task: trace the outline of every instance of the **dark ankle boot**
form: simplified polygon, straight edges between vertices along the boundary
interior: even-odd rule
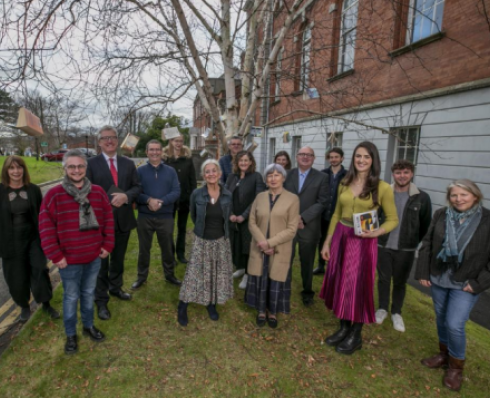
[[[425,366],[432,369],[439,368],[447,368],[448,366],[449,354],[447,345],[443,344],[444,343],[439,343],[439,347],[440,351],[439,353],[431,357],[426,358],[421,360],[421,363]]]
[[[362,323],[353,323],[353,324],[349,331],[347,335],[341,343],[337,345],[336,350],[339,353],[349,355],[362,348],[362,338],[361,334],[363,325]]]
[[[188,322],[187,309],[188,303],[182,302],[184,301],[179,301],[178,308],[178,323],[182,326],[187,326]]]
[[[449,369],[447,369],[443,381],[444,386],[451,390],[456,391],[460,391],[461,387],[463,375],[463,371],[465,360],[456,359],[450,356],[448,361],[449,365]]]
[[[325,339],[325,343],[330,346],[336,346],[342,342],[347,335],[349,331],[351,326],[351,322],[350,321],[342,320],[341,318],[340,323],[340,329],[338,330],[333,334],[329,336]]]
[[[207,309],[209,316],[211,320],[216,321],[219,319],[219,315],[216,309],[216,308],[215,304],[209,304],[207,307]]]

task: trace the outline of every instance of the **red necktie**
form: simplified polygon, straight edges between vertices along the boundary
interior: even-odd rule
[[[116,168],[114,164],[114,160],[113,158],[109,158],[110,164],[110,170],[114,183],[117,188],[118,185],[118,173]]]

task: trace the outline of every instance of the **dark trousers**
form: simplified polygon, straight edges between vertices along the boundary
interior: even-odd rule
[[[330,221],[331,220],[326,220],[322,218],[321,223],[321,237],[318,246],[318,259],[319,257],[318,264],[319,268],[324,269],[325,269],[325,265],[326,263],[324,259],[322,258],[321,253],[322,249],[328,233],[328,229]]]
[[[393,279],[393,286],[391,310],[391,314],[401,314],[401,312],[406,292],[406,284],[410,274],[414,259],[415,251],[406,251],[394,250],[378,247],[378,262],[377,266],[378,276],[378,284],[379,308],[388,311],[390,296],[391,279]]]
[[[150,253],[154,234],[156,233],[161,252],[161,260],[165,278],[174,276],[174,268],[176,264],[173,252],[173,239],[174,219],[138,218],[138,224],[137,229],[139,241],[138,270],[138,280],[146,281],[149,273],[150,259]]]
[[[293,241],[293,250],[291,262],[291,267],[296,254],[296,243],[298,243],[299,250],[299,254],[301,266],[301,273],[303,285],[303,289],[301,293],[303,299],[309,299],[313,298],[315,293],[312,289],[313,275],[313,268],[318,242],[315,240],[310,242],[304,241],[299,241],[296,237]]]
[[[39,239],[20,241],[16,240],[14,234],[15,257],[2,258],[2,265],[4,276],[6,282],[13,300],[17,305],[23,308],[29,307],[31,290],[35,300],[39,303],[49,302],[52,297],[52,287],[49,275],[49,271],[46,265],[47,262],[41,247]]]
[[[185,256],[186,240],[186,230],[188,217],[190,209],[189,208],[189,202],[179,202],[175,204],[174,211],[173,215],[175,220],[177,214],[177,238],[175,247],[173,247],[173,253],[179,256]]]
[[[130,235],[130,231],[126,232],[119,232],[115,231],[115,246],[111,254],[106,258],[101,260],[101,265],[98,276],[95,293],[95,301],[97,305],[107,304],[109,300],[109,296],[108,292],[118,292],[123,285],[124,261]]]

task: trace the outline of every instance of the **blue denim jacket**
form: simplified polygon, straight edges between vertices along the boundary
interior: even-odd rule
[[[193,191],[190,200],[190,212],[191,218],[195,226],[194,231],[195,235],[201,238],[204,236],[206,211],[207,204],[210,202],[210,196],[208,193],[207,187],[206,185]],[[232,194],[224,187],[220,185],[220,202],[223,213],[224,223],[225,237],[229,239],[229,218],[231,214]]]

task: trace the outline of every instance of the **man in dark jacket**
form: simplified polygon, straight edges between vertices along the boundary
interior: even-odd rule
[[[124,261],[131,231],[137,226],[132,205],[141,190],[139,181],[134,162],[126,157],[117,155],[118,143],[117,131],[112,126],[104,126],[98,132],[98,143],[103,153],[88,160],[87,177],[92,183],[101,186],[107,194],[113,210],[115,233],[115,247],[109,257],[102,259],[95,294],[95,302],[98,308],[98,317],[102,320],[107,320],[111,318],[111,314],[108,308],[109,294],[122,300],[130,300],[132,295],[122,290],[123,283]]]
[[[298,167],[291,170],[288,174],[284,184],[284,188],[298,196],[300,201],[300,219],[296,237],[293,242],[293,253],[291,263],[294,259],[296,243],[297,241],[299,248],[299,254],[301,265],[301,272],[303,284],[303,289],[301,293],[304,305],[309,306],[313,304],[314,291],[312,290],[313,268],[316,251],[320,237],[320,232],[321,216],[328,203],[328,193],[329,187],[328,176],[324,173],[312,168],[314,162],[315,156],[313,149],[307,146],[300,149],[296,156]]]
[[[329,225],[332,215],[335,210],[337,199],[338,187],[340,183],[345,176],[347,172],[342,165],[344,154],[343,149],[335,147],[328,151],[327,156],[330,165],[331,166],[321,171],[329,175],[329,189],[328,194],[329,200],[326,208],[322,215],[321,226],[321,238],[318,247],[318,259],[319,257],[318,267],[313,270],[313,275],[323,275],[325,271],[325,261],[321,254],[324,242],[326,239]]]
[[[415,251],[425,235],[431,222],[432,212],[430,198],[428,194],[418,189],[411,181],[414,175],[414,166],[411,162],[402,159],[394,163],[391,169],[394,181],[393,187],[399,222],[398,226],[388,234],[383,235],[378,238],[378,282],[379,308],[376,312],[376,323],[381,324],[388,315],[391,279],[393,279],[393,285],[391,315],[394,329],[402,332],[406,331],[401,313],[406,291],[406,283],[410,274],[414,259]],[[384,217],[381,213],[381,222]]]
[[[139,243],[138,268],[138,277],[132,286],[133,291],[139,288],[147,281],[150,262],[150,254],[154,233],[156,233],[161,252],[162,262],[166,281],[180,287],[181,282],[174,275],[175,260],[173,252],[174,205],[179,199],[181,191],[177,174],[173,168],[164,164],[162,160],[162,144],[157,140],[150,140],[147,144],[146,152],[148,157],[148,163],[138,168],[138,173],[142,186],[142,191],[138,197],[138,224],[137,228]]]
[[[241,137],[237,136],[233,136],[228,142],[229,154],[222,156],[219,160],[219,164],[221,168],[222,172],[221,180],[220,180],[223,185],[225,184],[228,177],[232,172],[232,168],[233,160],[234,156],[239,152],[243,150],[243,142]]]

